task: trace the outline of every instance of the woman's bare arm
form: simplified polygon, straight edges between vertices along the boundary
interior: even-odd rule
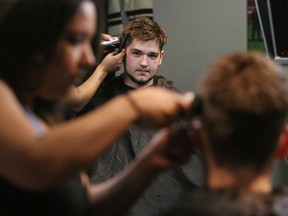
[[[131,123],[141,120],[142,126],[162,126],[177,120],[178,113],[190,107],[191,100],[187,100],[182,96],[176,94],[159,88],[147,88],[133,91],[130,95],[142,112],[140,113],[126,96],[119,96],[97,109],[70,122],[66,122],[56,126],[49,128],[43,124],[47,128],[45,133],[41,135],[37,134],[35,130],[30,123],[22,107],[15,96],[7,85],[2,82],[0,82],[0,151],[0,175],[19,186],[32,189],[46,188],[68,179],[79,171],[86,168],[100,155],[128,128]]]
[[[64,109],[74,112],[79,112],[90,100],[96,92],[101,84],[104,80],[106,76],[110,73],[118,71],[121,67],[124,55],[125,55],[125,50],[121,50],[123,51],[116,55],[113,53],[108,53],[88,79],[78,86],[73,86],[69,89],[68,93],[64,96],[62,101]]]

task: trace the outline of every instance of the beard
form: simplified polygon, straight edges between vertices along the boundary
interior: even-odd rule
[[[129,74],[125,71],[125,75],[134,83],[138,86],[140,86],[138,87],[144,86],[148,83],[155,78],[156,74],[154,76],[150,77],[146,80],[139,80]]]

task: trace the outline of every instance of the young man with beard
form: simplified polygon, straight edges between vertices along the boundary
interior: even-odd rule
[[[164,56],[163,46],[167,43],[167,37],[163,29],[154,21],[146,17],[138,17],[130,21],[123,31],[123,36],[129,34],[125,50],[126,54],[124,61],[124,72],[120,75],[105,83],[95,95],[91,101],[79,114],[79,116],[99,106],[117,95],[124,94],[139,88],[156,86],[165,88],[175,92],[179,92],[175,87],[173,82],[167,80],[162,76],[156,75]],[[151,215],[159,213],[168,208],[172,203],[176,201],[186,188],[188,186],[200,186],[203,181],[203,175],[201,157],[196,151],[192,156],[190,161],[187,165],[168,171],[157,178],[146,191],[138,200],[128,213],[130,215]],[[96,183],[104,181],[115,175],[126,167],[136,158],[138,154],[148,143],[157,130],[145,129],[141,129],[135,125],[132,125],[123,136],[119,138],[115,144],[98,160],[94,164],[89,171],[90,179]]]

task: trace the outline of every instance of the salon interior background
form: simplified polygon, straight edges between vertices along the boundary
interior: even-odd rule
[[[173,0],[154,0],[154,17],[165,29],[169,37],[168,43],[165,49],[165,57],[158,73],[164,74],[166,78],[173,80],[177,87],[182,91],[196,90],[203,77],[203,73],[209,64],[218,57],[228,52],[239,51],[244,51],[248,49],[248,35],[247,4],[248,0],[181,0],[177,1]],[[287,167],[288,161],[288,157],[285,160],[277,161],[273,175],[273,186],[288,184],[288,171]],[[288,72],[288,66],[285,67]]]
[[[199,82],[202,78],[203,72],[214,59],[225,53],[240,50],[247,50],[247,1],[243,0],[189,0],[154,0],[154,14],[155,20],[164,27],[169,37],[169,41],[165,49],[165,57],[158,73],[172,80],[180,90],[187,91],[196,89]]]

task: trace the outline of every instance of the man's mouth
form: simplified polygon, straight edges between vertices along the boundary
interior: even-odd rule
[[[139,69],[141,70],[137,70],[137,72],[142,73],[149,73],[149,70],[143,70]]]

